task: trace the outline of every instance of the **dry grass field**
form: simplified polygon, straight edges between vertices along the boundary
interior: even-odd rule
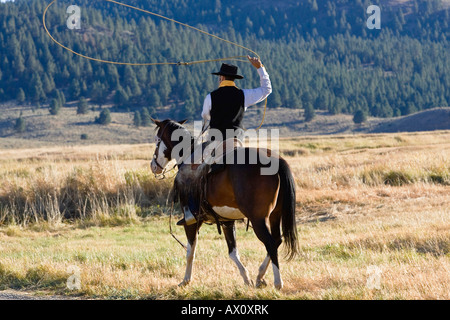
[[[41,295],[53,294],[108,299],[450,299],[450,131],[416,133],[282,138],[280,150],[291,166],[297,183],[297,214],[300,254],[290,262],[281,259],[280,266],[285,286],[280,292],[273,288],[273,277],[270,268],[267,277],[268,287],[260,289],[245,287],[234,263],[229,259],[223,235],[218,234],[215,226],[205,226],[201,230],[191,286],[181,288],[177,286],[184,276],[185,252],[169,234],[169,222],[165,201],[173,179],[157,181],[148,169],[154,146],[149,144],[54,147],[0,150],[0,289],[26,290]],[[244,223],[238,223],[237,239],[242,261],[254,279],[265,254],[264,248],[251,230],[246,232]],[[80,289],[68,290],[67,281],[74,266],[80,269]],[[183,228],[173,226],[177,236],[184,240]]]

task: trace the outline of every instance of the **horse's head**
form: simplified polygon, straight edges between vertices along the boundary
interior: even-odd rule
[[[172,150],[174,146],[174,143],[171,138],[174,131],[178,129],[183,128],[182,125],[188,120],[185,120],[178,122],[171,120],[167,120],[161,121],[154,119],[152,119],[156,126],[156,132],[155,139],[156,147],[151,164],[151,169],[154,174],[162,174],[165,170],[168,164],[172,159]]]

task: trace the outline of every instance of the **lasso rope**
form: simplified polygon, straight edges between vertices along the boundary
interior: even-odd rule
[[[236,60],[246,62],[246,60],[242,60],[245,56],[235,56],[215,59],[199,60],[187,62],[164,62],[142,63],[120,62],[95,58],[84,55],[71,49],[57,41],[51,34],[48,29],[46,23],[47,10],[58,0],[53,0],[45,9],[42,17],[44,29],[49,37],[58,45],[64,49],[76,55],[89,60],[105,63],[118,65],[141,66],[173,65],[189,65],[212,62],[217,62],[227,60]],[[104,1],[112,3],[133,9],[174,23],[201,33],[216,39],[240,48],[248,51],[260,59],[260,56],[254,51],[233,41],[230,41],[197,28],[170,18],[164,16],[150,11],[116,1],[112,0],[102,0]],[[257,130],[261,128],[264,122],[267,108],[267,98],[265,101],[264,112],[262,121]]]

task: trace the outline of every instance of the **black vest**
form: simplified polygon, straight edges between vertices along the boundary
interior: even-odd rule
[[[245,110],[245,99],[243,91],[233,86],[225,86],[227,87],[222,87],[212,92],[211,97],[212,103],[210,115],[211,116],[210,127],[212,129],[217,129],[221,131],[225,139],[226,129],[235,129],[242,128],[242,122]]]

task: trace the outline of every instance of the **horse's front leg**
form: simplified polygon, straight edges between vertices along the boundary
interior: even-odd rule
[[[180,287],[189,284],[191,280],[196,247],[198,238],[198,229],[200,228],[200,224],[194,224],[188,226],[184,225],[186,235],[188,241],[186,259],[187,260],[186,267],[185,276],[183,281],[179,285]]]

